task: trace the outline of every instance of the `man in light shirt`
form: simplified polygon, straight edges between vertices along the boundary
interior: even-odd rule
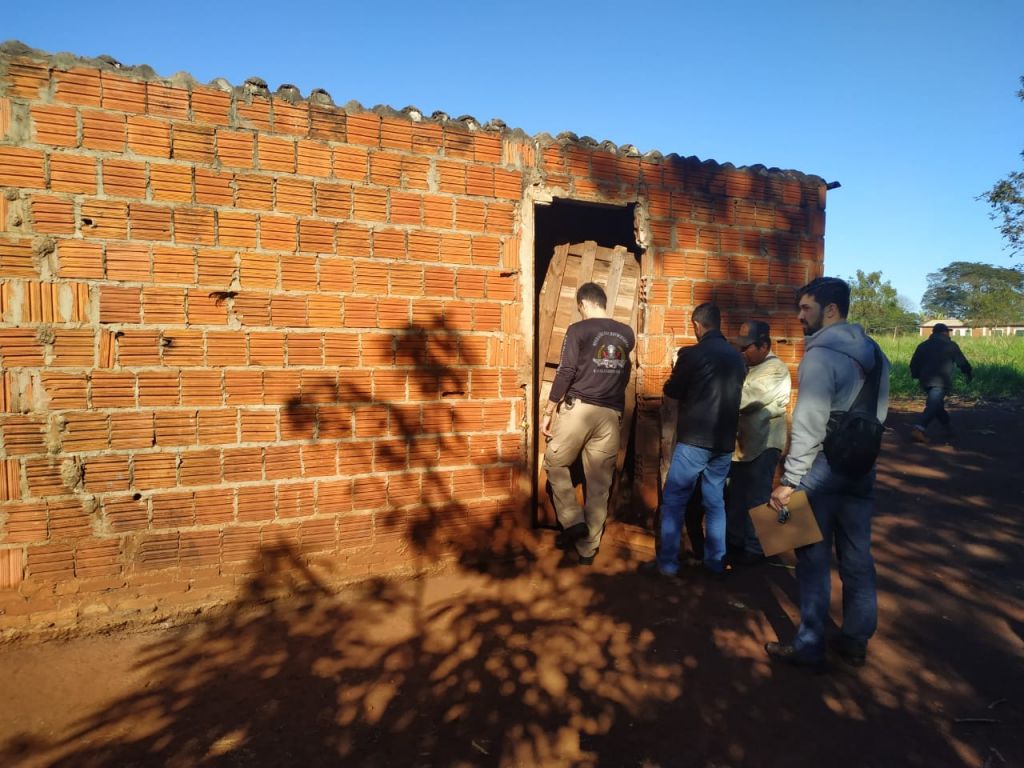
[[[790,398],[791,378],[788,366],[771,351],[770,326],[765,321],[749,320],[741,325],[739,335],[732,340],[740,351],[748,368],[741,395],[737,443],[730,469],[727,503],[727,544],[735,554],[732,559],[741,564],[755,564],[763,560],[763,552],[749,514],[749,509],[768,502],[772,491],[774,475],[787,438],[786,413]]]

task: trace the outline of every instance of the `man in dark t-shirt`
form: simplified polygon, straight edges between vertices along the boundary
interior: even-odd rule
[[[589,282],[578,287],[576,298],[582,320],[569,325],[563,342],[559,366],[541,422],[541,431],[549,440],[544,459],[557,517],[563,528],[557,543],[565,548],[575,547],[581,564],[590,565],[597,552],[608,511],[608,499],[619,448],[621,420],[631,368],[630,356],[635,346],[635,335],[631,327],[608,317],[606,292],[595,283]],[[582,453],[587,498],[583,507],[579,505],[569,468]],[[558,418],[551,424],[557,409]]]

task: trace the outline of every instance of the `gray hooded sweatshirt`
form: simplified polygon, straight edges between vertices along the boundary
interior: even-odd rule
[[[867,336],[861,326],[843,321],[824,328],[806,339],[804,356],[799,366],[799,392],[793,415],[790,448],[785,464],[783,479],[787,484],[796,485],[809,470],[821,449],[830,412],[848,410],[856,398],[867,375],[874,367],[874,341]],[[890,362],[881,354],[883,368],[879,386],[877,413],[879,421],[884,422],[888,408]]]

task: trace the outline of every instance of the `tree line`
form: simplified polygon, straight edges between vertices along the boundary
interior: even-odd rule
[[[909,300],[900,295],[880,271],[866,272],[859,270],[850,279],[851,291],[850,320],[861,324],[870,333],[912,333],[917,331],[923,316],[936,319],[954,318],[973,325],[1003,325],[1024,324],[1024,271],[982,263],[956,261],[927,276],[928,286],[922,297],[920,314],[911,310]]]

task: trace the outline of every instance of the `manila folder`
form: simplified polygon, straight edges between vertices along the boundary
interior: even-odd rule
[[[805,491],[796,491],[792,495],[786,508],[789,514],[785,522],[780,522],[780,515],[768,504],[760,505],[749,510],[757,535],[766,556],[771,556],[821,541],[823,537],[817,524]]]

